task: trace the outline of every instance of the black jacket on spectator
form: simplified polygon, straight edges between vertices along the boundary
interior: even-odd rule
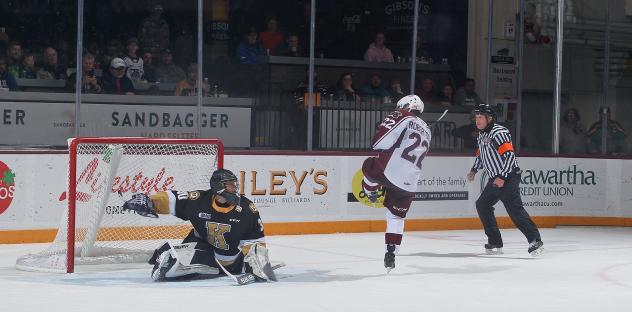
[[[144,69],[144,73],[142,79],[152,83],[157,81],[157,75],[156,70],[154,66],[145,66]]]
[[[76,73],[72,73],[66,80],[65,89],[66,92],[75,92],[75,87],[77,75]],[[101,89],[100,88],[96,88],[93,86],[89,84],[83,84],[82,87],[82,93],[88,94],[92,94],[101,93]]]
[[[64,79],[68,78],[66,73],[67,69],[66,66],[59,64],[55,65],[45,65],[37,71],[37,79]]]
[[[341,89],[336,91],[335,95],[335,99],[339,101],[343,101],[354,102],[356,101],[357,92],[352,92],[348,90],[344,89]]]
[[[131,80],[125,75],[121,78],[117,79],[108,73],[102,77],[101,86],[103,90],[103,93],[112,94],[124,94],[128,92],[132,92],[135,93],[136,91]]]

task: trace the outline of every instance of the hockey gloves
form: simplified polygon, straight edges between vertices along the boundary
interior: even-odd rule
[[[123,204],[123,210],[131,210],[142,216],[148,217],[159,218],[155,211],[153,204],[149,196],[143,193],[139,193],[133,195],[131,199],[127,201]]]

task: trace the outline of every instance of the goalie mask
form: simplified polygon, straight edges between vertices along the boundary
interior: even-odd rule
[[[230,204],[239,205],[240,201],[240,197],[238,193],[239,187],[238,180],[234,173],[229,170],[225,169],[219,169],[214,172],[210,180],[211,193],[214,195],[218,195],[223,197]]]
[[[420,116],[424,109],[424,104],[422,100],[416,95],[407,95],[400,99],[397,103],[397,109],[401,109],[409,111],[414,113],[418,116]]]

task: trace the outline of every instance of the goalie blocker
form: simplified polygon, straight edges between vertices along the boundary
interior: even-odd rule
[[[210,183],[210,190],[183,191],[167,191],[148,196],[144,194],[136,194],[123,205],[123,209],[135,211],[138,215],[153,217],[162,214],[171,214],[181,219],[190,221],[193,228],[180,245],[171,246],[167,242],[155,251],[149,262],[154,265],[151,276],[154,281],[161,281],[216,277],[219,273],[217,261],[231,274],[252,273],[261,280],[276,280],[273,271],[268,269],[270,265],[267,249],[265,245],[263,224],[258,211],[253,203],[247,197],[238,195],[237,191],[239,188],[236,176],[230,170],[220,169],[213,173]]]

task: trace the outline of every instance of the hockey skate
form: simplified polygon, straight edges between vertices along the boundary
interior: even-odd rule
[[[153,281],[165,281],[167,272],[177,263],[177,259],[172,256],[170,251],[164,251],[159,257],[156,262],[152,270],[151,277]]]
[[[379,196],[380,195],[376,192],[367,192],[366,195],[368,200],[372,203],[376,203]]]
[[[484,245],[484,246],[486,254],[491,255],[496,255],[503,254],[502,248],[503,246],[503,244],[490,244],[488,243]]]
[[[396,246],[392,244],[388,244],[387,247],[387,252],[385,253],[384,260],[384,265],[388,274],[394,267],[395,269],[395,254]]]
[[[540,240],[535,240],[529,244],[528,252],[534,257],[536,257],[543,253],[544,249],[543,248],[543,242]]]

